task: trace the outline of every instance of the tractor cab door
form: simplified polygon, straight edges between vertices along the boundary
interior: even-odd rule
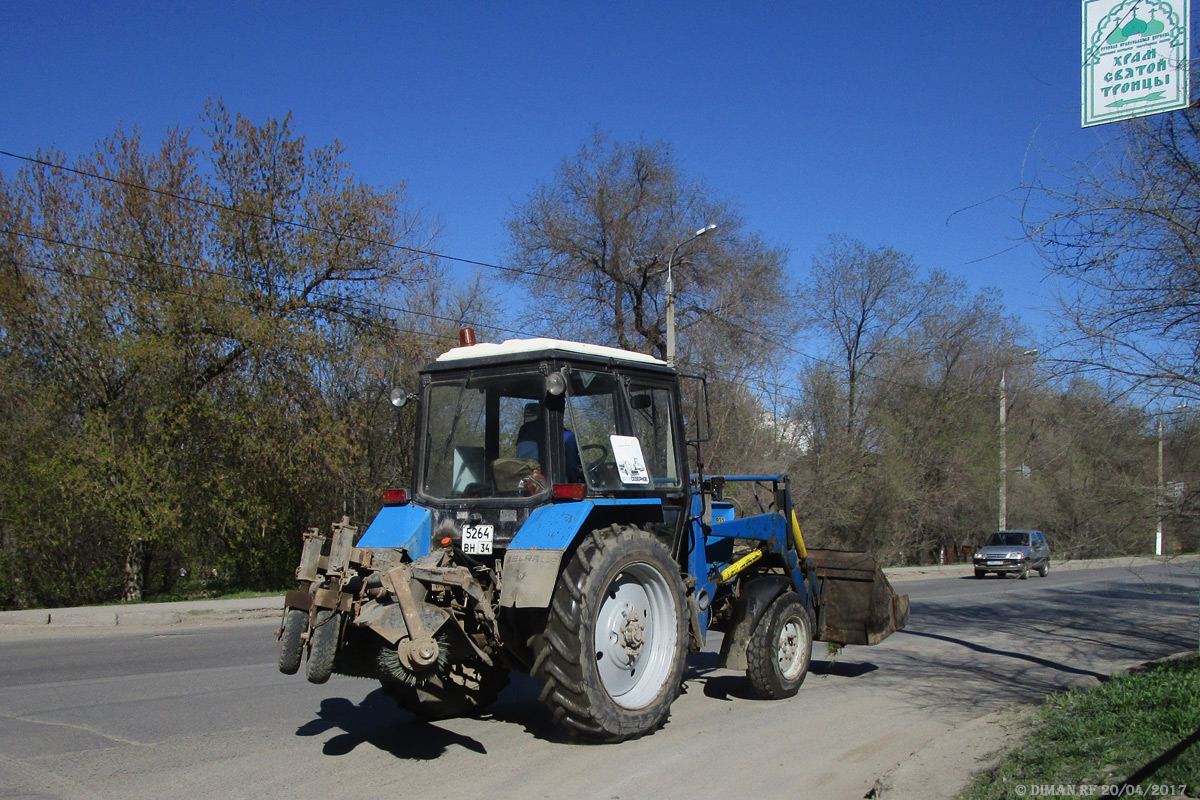
[[[567,413],[564,419],[565,434],[578,452],[589,496],[657,497],[662,500],[665,531],[673,539],[682,521],[688,487],[680,413],[674,384],[666,378],[574,368],[567,371]]]

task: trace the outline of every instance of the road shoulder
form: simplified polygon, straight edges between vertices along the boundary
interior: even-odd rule
[[[1024,723],[1033,708],[1015,708],[971,719],[945,730],[913,751],[905,760],[895,765],[878,778],[866,798],[922,798],[926,800],[954,800],[974,775],[998,763],[1000,758],[1019,742],[1024,733]]]

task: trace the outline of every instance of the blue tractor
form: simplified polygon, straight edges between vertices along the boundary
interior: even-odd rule
[[[745,671],[755,694],[766,699],[793,696],[807,675],[813,640],[872,645],[906,624],[908,597],[895,595],[874,560],[865,554],[805,549],[785,475],[706,476],[700,464],[701,437],[686,435],[680,376],[662,360],[625,350],[549,339],[460,345],[422,369],[412,486],[387,492],[385,505],[362,535],[344,519],[327,537],[314,529],[305,534],[296,590],[287,593],[280,635],[280,671],[293,675],[304,664],[309,681],[324,683],[333,673],[377,679],[400,706],[426,719],[474,714],[496,699],[514,669],[534,675],[556,723],[579,739],[612,743],[651,733],[664,723],[683,683],[687,654],[702,649],[710,632],[721,631],[720,665]],[[725,492],[735,481],[751,484],[766,499],[765,512],[739,518]],[[694,418],[705,416],[703,379],[682,378],[695,384]]]

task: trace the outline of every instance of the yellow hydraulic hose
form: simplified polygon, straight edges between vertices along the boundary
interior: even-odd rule
[[[790,529],[797,551],[799,557],[802,561],[807,558],[807,551],[799,523],[794,508],[792,508],[790,516]]]

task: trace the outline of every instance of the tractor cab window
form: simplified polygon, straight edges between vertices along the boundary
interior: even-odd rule
[[[550,456],[547,452],[548,414],[541,401],[545,393],[544,381],[538,374],[466,379],[429,385],[423,407],[425,421],[424,453],[420,488],[425,495],[437,498],[526,497],[539,494],[549,489],[546,474]]]
[[[670,392],[667,388],[643,385],[633,382],[629,387],[632,426],[634,434],[639,439],[650,476],[656,485],[678,486],[680,482],[679,461],[672,423],[673,411]]]
[[[672,408],[669,389],[630,381],[627,385],[614,374],[573,369],[568,375],[568,435],[574,437],[587,483],[594,490],[605,491],[681,485],[678,455],[672,432]]]

